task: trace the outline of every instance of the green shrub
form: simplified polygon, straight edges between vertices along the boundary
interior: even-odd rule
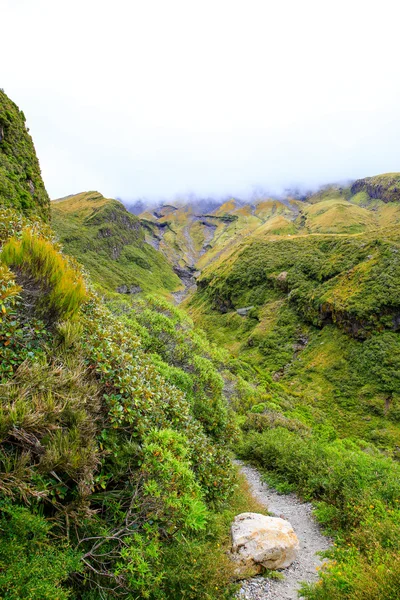
[[[253,406],[252,405],[251,412],[254,413],[264,413],[267,408],[267,403],[260,403]]]
[[[202,498],[201,488],[196,481],[188,457],[188,440],[181,434],[169,429],[159,430],[153,430],[146,435],[143,447],[143,459],[141,463],[141,471],[145,476],[144,492],[162,501],[162,514],[154,515],[171,535],[178,529],[195,531],[204,529],[206,522],[207,510]]]
[[[0,263],[0,382],[10,377],[21,363],[28,358],[32,358],[41,351],[41,347],[46,339],[46,333],[43,322],[32,318],[28,324],[21,316],[19,309],[21,287],[16,284],[15,277],[5,264]]]
[[[56,599],[65,600],[71,597],[71,593],[62,586],[70,574],[81,572],[80,555],[67,547],[67,541],[61,542],[51,538],[51,528],[47,520],[23,507],[15,506],[3,500],[0,504],[0,596],[8,600],[52,600]]]

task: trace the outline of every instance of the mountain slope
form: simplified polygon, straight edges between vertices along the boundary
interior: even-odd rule
[[[205,362],[191,361],[191,354],[198,341],[197,333],[187,341],[187,323],[177,327],[176,309],[147,298],[113,299],[112,305],[136,331],[140,331],[147,350],[168,380],[190,394],[202,384],[212,395],[221,390],[238,415],[242,430],[236,452],[266,468],[269,479],[282,490],[294,490],[316,502],[318,518],[336,538],[336,544],[329,554],[332,562],[323,568],[317,586],[305,585],[301,593],[310,600],[394,600],[400,579],[398,521],[400,492],[397,461],[400,444],[400,397],[398,393],[400,362],[399,315],[398,204],[330,186],[312,200],[267,200],[251,205],[230,201],[208,214],[195,214],[191,207],[164,206],[141,217],[149,239],[183,269],[204,268],[197,278],[198,290],[184,303],[197,324],[205,328],[211,341],[219,345],[218,354],[226,368],[210,380]],[[205,408],[195,400],[197,417],[217,429],[224,417],[217,405]],[[211,229],[206,245],[203,233],[205,226]],[[394,225],[382,227],[392,217]],[[195,374],[193,382],[186,377]]]
[[[105,198],[97,192],[86,192],[52,202],[51,206],[53,226],[66,252],[76,257],[90,273],[94,281],[101,286],[111,291],[120,291],[124,293],[136,293],[141,290],[167,293],[179,289],[181,282],[164,256],[145,242],[144,230],[138,218],[128,212],[120,202]]]
[[[170,262],[182,268],[201,268],[225,252],[277,215],[281,215],[281,222],[275,227],[278,232],[294,229],[292,222],[298,213],[295,203],[283,203],[278,200],[262,201],[255,205],[250,205],[231,199],[210,212],[204,213],[198,212],[192,205],[162,206],[152,211],[147,211],[139,215],[146,227],[148,241],[167,256]]]
[[[240,245],[248,243],[250,238],[261,238],[272,235],[279,236],[318,234],[343,234],[368,233],[400,222],[400,204],[397,200],[397,192],[400,175],[390,174],[359,180],[347,188],[336,185],[325,186],[315,193],[306,195],[302,200],[290,197],[272,198],[261,198],[250,203],[234,199],[224,202],[209,212],[202,212],[190,204],[165,205],[154,209],[149,209],[139,215],[146,232],[146,240],[162,252],[172,264],[184,269],[202,270],[215,261],[220,264]]]
[[[370,199],[379,199],[386,203],[391,202],[400,202],[400,173],[387,173],[384,174],[357,180],[351,185],[351,193],[355,195],[360,193],[364,193],[368,195]]]
[[[189,309],[194,318],[221,343],[236,355],[273,372],[278,379],[301,390],[307,395],[313,394],[316,411],[321,410],[336,429],[347,435],[355,431],[382,446],[393,448],[400,443],[400,429],[398,422],[400,398],[397,394],[396,357],[400,352],[400,282],[399,235],[396,227],[360,235],[271,237],[250,239],[246,245],[239,248],[223,263],[209,265],[198,279],[198,292],[190,299]],[[380,368],[371,368],[372,348],[380,353]],[[251,307],[242,317],[236,310],[243,307]]]
[[[280,491],[294,490],[315,503],[315,515],[335,540],[316,585],[305,584],[301,595],[309,600],[397,600],[400,587],[400,476],[398,463],[400,442],[400,270],[396,175],[382,176],[349,189],[331,185],[309,198],[263,199],[250,205],[232,199],[220,206],[208,201],[210,212],[187,207],[164,206],[138,220],[119,203],[92,192],[67,197],[53,204],[54,221],[65,248],[87,267],[88,274],[54,242],[54,233],[37,215],[47,217],[45,196],[25,196],[27,157],[18,142],[26,142],[23,117],[16,108],[1,133],[16,131],[15,145],[3,145],[0,237],[0,597],[33,600],[109,600],[120,597],[153,600],[232,600],[235,596],[235,566],[228,560],[230,524],[235,513],[256,509],[234,477],[230,453],[233,447],[241,457],[257,463]],[[208,338],[183,311],[155,294],[115,293],[120,285],[167,294],[178,282],[171,265],[184,271],[202,267],[197,291],[185,303],[196,322],[206,327]],[[101,298],[92,292],[91,273],[101,291]],[[145,237],[166,254],[145,243]]]
[[[287,390],[292,402],[275,393],[270,394],[260,403],[254,403],[242,421],[243,436],[237,448],[239,456],[260,466],[269,481],[281,491],[297,491],[302,497],[315,501],[317,519],[335,536],[335,546],[329,551],[317,585],[304,584],[300,595],[310,600],[395,600],[400,589],[399,500],[400,396],[399,392],[400,354],[400,276],[398,218],[399,206],[395,196],[388,202],[359,191],[354,195],[330,189],[300,207],[296,223],[298,229],[286,236],[270,233],[268,222],[227,253],[208,263],[198,278],[198,289],[185,304],[197,324],[203,327],[211,338],[240,360],[250,365],[263,377],[270,376]]]

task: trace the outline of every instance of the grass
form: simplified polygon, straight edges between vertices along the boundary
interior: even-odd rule
[[[318,326],[329,320],[335,321],[340,326],[361,337],[377,326],[378,320],[383,327],[390,327],[398,309],[397,295],[398,273],[398,239],[392,229],[388,229],[386,238],[384,232],[353,236],[294,236],[290,238],[253,239],[245,245],[236,249],[224,263],[215,263],[204,270],[199,282],[200,290],[204,289],[216,308],[230,309],[242,306],[261,305],[273,289],[290,293],[290,300],[304,319]],[[279,278],[280,273],[286,273],[284,281]]]
[[[40,349],[25,354],[25,343],[12,349],[15,366],[5,373],[0,389],[0,456],[1,468],[0,489],[9,500],[9,514],[16,515],[20,510],[39,527],[47,527],[40,539],[41,552],[31,543],[31,569],[19,566],[28,552],[21,539],[17,554],[3,541],[0,557],[7,557],[7,569],[0,579],[0,593],[11,597],[11,590],[25,590],[24,577],[29,583],[29,592],[23,591],[31,600],[49,597],[78,597],[88,599],[101,593],[112,598],[121,589],[144,598],[165,599],[176,598],[174,590],[179,588],[186,597],[210,599],[220,597],[221,574],[214,559],[210,563],[210,550],[220,535],[216,507],[227,509],[234,482],[226,445],[229,438],[227,412],[221,393],[222,381],[208,355],[213,353],[208,343],[194,332],[188,335],[189,322],[178,310],[159,299],[140,308],[144,316],[135,333],[120,320],[116,319],[95,295],[79,294],[83,276],[78,267],[61,253],[53,242],[28,227],[4,243],[0,259],[12,270],[2,269],[3,277],[13,284],[13,273],[22,281],[21,299],[33,279],[40,288],[36,299],[43,315],[54,315],[42,325]],[[157,363],[140,347],[141,339],[150,346],[164,330],[178,333],[175,349],[160,350],[172,365]],[[196,373],[196,389],[192,397],[164,378],[175,363]],[[35,326],[35,318],[23,301],[10,316],[23,335]],[[182,575],[179,559],[191,553],[194,566]],[[95,537],[109,559],[103,561],[92,546]],[[227,599],[232,588],[228,578],[222,582]],[[44,574],[39,582],[37,566],[41,561]],[[196,565],[202,562],[209,567],[199,574]],[[120,298],[122,313],[130,306]],[[53,552],[54,563],[47,563],[48,552]],[[11,520],[8,527],[17,530],[17,521]],[[123,525],[123,544],[117,535]],[[0,519],[8,511],[0,506]],[[64,284],[77,301],[65,293]]]
[[[65,257],[55,248],[52,242],[36,235],[27,228],[19,239],[11,238],[3,247],[0,254],[0,261],[7,266],[18,270],[19,277],[28,288],[28,279],[34,280],[44,296],[46,293],[45,308],[42,301],[37,302],[36,312],[44,311],[46,315],[52,314],[52,318],[71,318],[76,314],[80,307],[87,299],[86,286],[81,272]]]
[[[305,217],[304,226],[309,233],[360,233],[365,231],[369,231],[377,227],[377,220],[373,212],[349,202],[344,199],[331,199],[327,200],[323,200],[304,209],[302,213]]]
[[[370,198],[379,199],[385,202],[398,202],[400,199],[400,177],[399,173],[387,173],[359,180],[357,180],[351,187],[352,194],[356,194],[362,192],[366,193]]]
[[[238,449],[239,455],[265,468],[268,481],[283,491],[296,490],[303,498],[315,500],[319,520],[336,539],[317,584],[303,586],[303,595],[310,600],[328,600],[373,598],[395,600],[399,587],[398,539],[399,510],[398,469],[398,446],[400,442],[398,383],[400,336],[397,330],[398,234],[394,226],[378,230],[366,208],[359,209],[348,203],[348,190],[339,199],[332,197],[322,197],[307,211],[329,228],[331,217],[340,231],[343,223],[349,227],[350,234],[318,235],[295,235],[290,238],[252,236],[240,247],[235,248],[227,260],[209,264],[200,278],[198,291],[187,305],[196,323],[204,327],[208,335],[233,352],[237,358],[256,369],[258,381],[263,373],[272,371],[280,382],[266,384],[266,398],[246,405],[244,398],[239,408],[242,434]],[[249,304],[255,307],[245,319],[238,319],[235,309]],[[368,206],[383,210],[373,199]],[[356,201],[363,205],[366,199],[359,196]],[[356,234],[351,233],[354,222],[358,228]]]
[[[277,298],[272,295],[246,318],[239,317],[234,311],[223,314],[211,309],[206,300],[195,296],[190,305],[190,310],[196,322],[202,325],[210,337],[231,351],[236,357],[261,370],[276,373],[279,380],[292,394],[295,389],[298,396],[295,400],[296,408],[290,408],[283,413],[288,419],[299,419],[310,426],[316,426],[320,423],[328,423],[342,436],[356,436],[387,451],[395,456],[400,432],[397,414],[397,354],[400,346],[398,333],[376,333],[364,341],[353,338],[332,324],[319,329],[306,324],[284,297]],[[390,408],[385,408],[388,401]]]
[[[396,221],[399,176],[394,173],[357,182],[350,188],[327,186],[305,202],[262,200],[253,207],[230,200],[202,221],[188,208],[163,207],[158,222],[165,227],[160,244],[167,256],[183,266],[196,263],[205,266],[196,296],[187,305],[196,321],[204,324],[210,338],[196,328],[186,313],[150,291],[166,295],[180,284],[168,260],[144,240],[157,225],[142,223],[119,203],[92,191],[53,202],[54,223],[65,248],[84,264],[104,297],[88,292],[88,275],[54,243],[52,232],[37,217],[48,218],[48,200],[22,113],[0,92],[0,196],[3,207],[0,211],[0,325],[0,529],[0,596],[7,598],[109,599],[129,596],[154,600],[232,598],[235,591],[235,567],[227,555],[230,545],[229,526],[238,512],[263,512],[231,465],[231,444],[235,444],[240,456],[261,465],[269,481],[282,491],[296,490],[302,497],[315,501],[317,518],[336,539],[317,585],[304,585],[303,595],[310,600],[396,600],[400,584],[399,545],[399,480],[398,449],[400,445],[399,236]],[[143,289],[143,296],[115,293],[119,285]],[[239,317],[235,308],[254,305],[247,318]],[[206,243],[211,247],[200,257]]]
[[[280,215],[277,215],[272,217],[265,223],[256,229],[254,235],[258,237],[268,235],[292,235],[297,233],[298,229],[294,223],[290,220]]]

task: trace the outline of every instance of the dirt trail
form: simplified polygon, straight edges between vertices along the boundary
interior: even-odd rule
[[[318,577],[317,567],[322,565],[322,560],[315,552],[328,549],[331,544],[331,540],[322,534],[320,529],[313,516],[313,506],[309,503],[301,502],[295,494],[282,495],[278,493],[261,480],[260,473],[254,468],[237,461],[241,471],[245,475],[253,495],[259,502],[267,507],[272,516],[282,517],[290,522],[298,537],[300,546],[297,560],[288,568],[283,570],[284,580],[273,580],[260,577],[255,577],[244,582],[237,596],[241,600],[295,600],[299,599],[298,590],[301,582],[305,581],[309,582],[316,581]]]

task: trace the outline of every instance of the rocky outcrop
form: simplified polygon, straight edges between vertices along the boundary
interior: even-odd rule
[[[188,265],[184,268],[175,265],[173,270],[180,279],[184,287],[184,288],[172,294],[175,300],[175,304],[180,304],[187,296],[191,292],[196,290],[196,278],[200,273],[193,267]]]
[[[391,202],[400,202],[400,173],[394,173],[372,177],[356,180],[351,187],[351,192],[353,195],[361,192],[365,192],[373,199],[379,199],[386,203]]]
[[[231,555],[233,560],[237,562],[239,571],[251,572],[254,574],[260,572],[265,568],[273,570],[286,568],[292,564],[296,558],[299,545],[297,537],[290,523],[282,518],[272,517],[250,512],[236,516],[231,528],[232,542],[232,548]]]

